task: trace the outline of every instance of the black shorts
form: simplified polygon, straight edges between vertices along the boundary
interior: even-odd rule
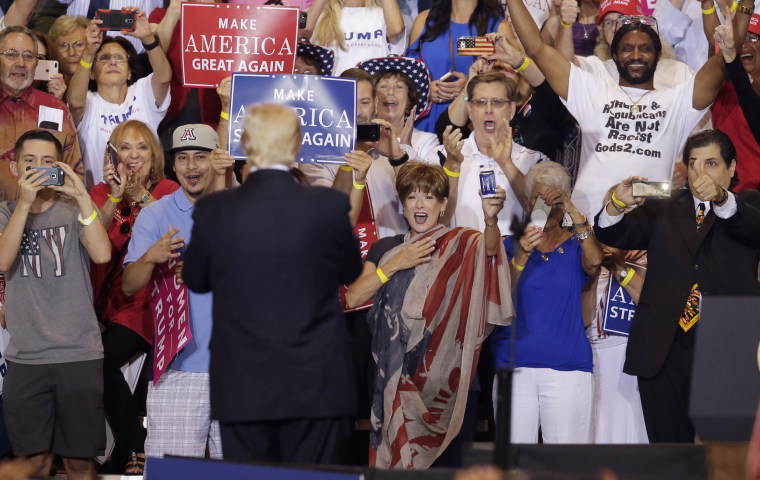
[[[8,434],[13,451],[16,456],[29,455],[50,451],[67,458],[90,458],[103,455],[106,445],[103,400],[103,360],[34,365],[8,362],[8,370],[4,379],[3,390],[4,412]]]

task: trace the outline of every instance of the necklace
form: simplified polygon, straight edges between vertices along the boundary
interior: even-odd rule
[[[621,85],[620,87],[623,92],[628,98],[631,101],[632,105],[630,108],[630,113],[635,115],[639,113],[641,109],[638,104],[643,98],[651,92],[651,90],[649,90],[642,95],[635,101],[632,98],[625,90]]]

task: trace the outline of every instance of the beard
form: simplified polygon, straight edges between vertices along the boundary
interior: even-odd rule
[[[616,58],[614,59],[619,75],[624,80],[631,85],[637,85],[645,83],[652,79],[655,72],[656,68],[658,62],[656,61],[645,70],[641,76],[637,77],[632,77],[628,72],[627,68],[619,63]]]

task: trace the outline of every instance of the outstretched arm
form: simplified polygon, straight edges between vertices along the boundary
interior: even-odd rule
[[[535,61],[556,93],[563,99],[567,99],[571,63],[556,50],[544,44],[539,31],[522,0],[507,0],[509,12],[518,37],[522,43],[529,57]]]
[[[727,7],[725,11],[726,26],[720,27],[721,31],[727,27],[726,37],[719,35],[716,39],[719,43],[722,55],[715,55],[710,58],[697,73],[695,77],[692,106],[696,109],[701,110],[710,106],[716,99],[722,85],[726,78],[726,69],[724,59],[730,62],[736,55],[735,45],[731,33],[733,25],[734,14]]]

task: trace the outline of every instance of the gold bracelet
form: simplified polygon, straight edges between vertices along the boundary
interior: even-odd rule
[[[389,279],[384,273],[379,266],[376,270],[376,273],[380,279],[383,284],[387,283],[389,280]]]
[[[366,184],[367,183],[361,184],[359,184],[355,181],[353,181],[353,187],[359,190],[363,190],[365,188]]]
[[[352,171],[352,167],[345,165],[341,165],[339,166],[340,170],[342,170],[347,172],[351,172]]]
[[[520,72],[526,69],[530,63],[530,58],[526,56],[524,58],[524,62],[521,63],[515,70],[518,72]]]
[[[222,111],[220,113],[220,117],[225,120],[228,120],[229,122],[229,113]]]
[[[621,201],[616,198],[615,192],[613,192],[611,198],[614,204],[621,208],[627,208],[629,205]]]
[[[745,5],[739,5],[737,9],[740,13],[747,15],[752,15],[754,11],[754,5],[747,6]]]
[[[621,280],[620,285],[621,287],[625,287],[635,275],[635,271],[634,269],[629,267],[628,271],[626,275],[622,281]]]
[[[85,61],[82,59],[80,59],[80,65],[88,69],[91,69],[92,65],[92,63],[89,63]]]
[[[524,265],[522,266],[518,265],[515,260],[514,256],[511,262],[512,266],[519,271],[523,271],[525,267]]]
[[[81,224],[85,226],[90,225],[94,221],[98,214],[97,209],[93,208],[93,212],[92,213],[87,219],[83,219],[81,215],[81,211],[78,217],[78,219]]]
[[[560,20],[560,24],[564,27],[569,28],[567,27],[572,27],[572,24],[566,24],[561,18]]]
[[[453,172],[448,169],[444,166],[443,165],[443,169],[447,176],[456,178],[460,176],[460,173],[458,172]]]
[[[122,200],[122,198],[117,198],[113,197],[109,192],[108,196],[109,200],[113,203],[120,203]]]
[[[490,224],[486,221],[484,219],[485,226],[487,227],[498,228],[498,223]]]

